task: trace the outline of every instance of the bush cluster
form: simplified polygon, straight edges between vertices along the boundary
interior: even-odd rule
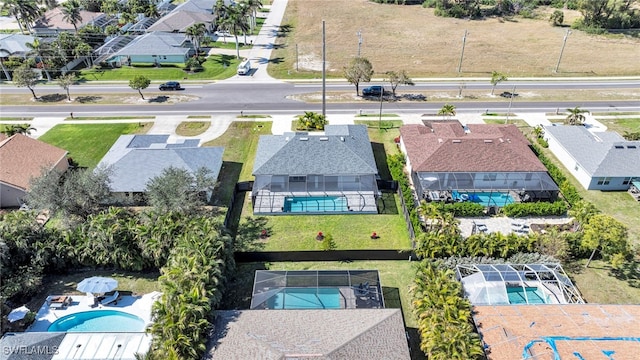
[[[457,203],[444,204],[443,209],[445,211],[453,213],[454,216],[459,217],[479,217],[484,216],[485,207],[479,203],[469,202],[455,202]]]
[[[513,203],[509,204],[502,208],[502,212],[505,216],[512,217],[541,216],[560,216],[566,214],[567,206],[563,201],[557,201],[552,203],[546,202]]]
[[[387,161],[392,178],[397,181],[401,190],[403,199],[409,213],[412,225],[414,229],[420,229],[420,224],[417,212],[417,205],[408,177],[404,172],[405,160],[404,155],[400,153],[388,156],[387,157]]]
[[[553,180],[558,184],[561,191],[566,201],[572,206],[579,201],[583,198],[578,194],[577,190],[569,181],[561,169],[556,166],[552,161],[543,154],[542,150],[535,145],[536,144],[531,143],[531,147],[534,152],[538,158],[545,166]]]

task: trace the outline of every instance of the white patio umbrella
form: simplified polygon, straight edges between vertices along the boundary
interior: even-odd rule
[[[12,310],[8,315],[8,320],[9,322],[13,322],[24,319],[24,318],[30,311],[26,306],[22,306],[20,307]]]
[[[118,285],[117,280],[107,277],[102,277],[94,276],[96,277],[85,278],[77,285],[76,290],[87,293],[105,293],[114,290]]]

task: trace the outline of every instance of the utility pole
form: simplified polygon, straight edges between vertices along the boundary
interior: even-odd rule
[[[381,124],[382,113],[383,99],[384,91],[384,87],[383,87],[380,94],[380,101],[379,118],[379,129],[382,129]]]
[[[506,117],[505,124],[508,124],[510,113],[512,105],[513,99],[515,95],[516,86],[514,85],[512,90],[511,93],[509,105]]]
[[[361,31],[360,29],[357,33],[358,39],[358,48],[357,57],[360,57],[361,55],[361,47],[363,40]]]
[[[298,45],[296,42],[296,72],[300,71],[299,70],[299,58]]]
[[[555,68],[554,73],[557,73],[559,69],[560,64],[564,50],[568,37],[571,32],[570,29],[567,29],[563,41],[560,54]]]
[[[461,72],[461,68],[463,59],[466,42],[467,32],[467,30],[465,30],[462,40],[462,48],[461,55],[458,68],[457,71],[459,73]]]
[[[326,121],[326,47],[325,26],[325,22],[326,21],[322,20],[322,114]]]

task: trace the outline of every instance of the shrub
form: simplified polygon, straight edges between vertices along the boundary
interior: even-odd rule
[[[445,204],[444,209],[445,211],[453,213],[454,216],[471,217],[479,217],[484,215],[484,206],[478,203],[470,202],[456,202],[458,203]]]
[[[539,137],[535,140],[537,140],[538,144],[545,148],[548,148],[549,146],[548,142],[543,138]]]
[[[566,214],[567,208],[566,204],[562,201],[557,201],[553,203],[543,202],[517,203],[509,204],[502,208],[502,213],[509,217],[543,216],[560,216]]]
[[[564,15],[563,11],[559,10],[555,10],[550,16],[549,22],[550,21],[553,25],[554,26],[561,26],[564,20]]]
[[[321,249],[324,251],[329,251],[334,250],[338,247],[337,246],[331,234],[327,233],[328,234],[325,234],[321,244]]]

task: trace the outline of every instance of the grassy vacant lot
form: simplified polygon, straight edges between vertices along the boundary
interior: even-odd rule
[[[185,72],[182,68],[166,66],[162,67],[156,67],[152,64],[136,66],[124,66],[120,68],[112,69],[101,69],[97,68],[79,71],[78,77],[80,81],[91,81],[98,80],[102,81],[123,80],[130,80],[136,75],[143,75],[151,80],[182,79],[224,79],[235,75],[236,67],[239,62],[234,56],[220,54],[211,56],[202,64],[205,70],[194,73]]]
[[[206,131],[209,127],[211,123],[210,121],[187,121],[179,124],[176,130],[177,135],[184,136],[194,136],[199,135]]]
[[[77,283],[88,277],[95,276],[101,276],[112,277],[118,281],[118,290],[123,293],[143,294],[160,290],[159,284],[157,280],[159,273],[142,273],[118,271],[96,270],[91,271],[77,272],[65,275],[53,275],[46,277],[43,281],[40,292],[32,297],[31,301],[26,305],[31,309],[37,310],[44,302],[48,295],[74,294],[83,295],[85,294],[76,290]]]
[[[358,52],[357,32],[361,31],[363,39],[360,55],[371,60],[377,77],[390,70],[405,70],[413,77],[442,76],[489,76],[494,69],[510,76],[552,76],[567,28],[550,26],[548,20],[551,9],[539,10],[539,19],[509,18],[489,18],[482,20],[472,20],[436,17],[432,10],[418,6],[386,5],[364,0],[332,0],[330,7],[325,0],[289,0],[279,37],[281,46],[274,51],[269,71],[275,77],[283,78],[316,75],[321,71],[322,57],[322,19],[326,21],[327,68],[329,75],[340,76],[342,70]],[[627,75],[637,75],[640,71],[637,55],[640,39],[622,35],[594,36],[575,30],[568,36],[558,76]],[[462,46],[464,30],[468,31],[461,74],[457,72]],[[566,25],[580,16],[578,12],[564,10]],[[295,73],[297,60],[301,72]]]
[[[69,156],[81,166],[91,168],[95,167],[120,135],[127,134],[143,134],[151,127],[152,123],[120,123],[116,124],[61,124],[56,126],[47,132],[38,139],[66,150],[69,152]]]

